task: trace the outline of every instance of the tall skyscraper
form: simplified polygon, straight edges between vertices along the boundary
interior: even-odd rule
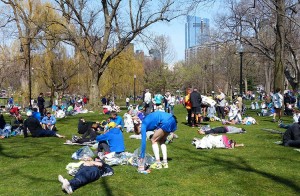
[[[185,59],[187,63],[193,58],[197,55],[197,52],[201,46],[202,46],[210,41],[209,19],[205,18],[201,18],[196,16],[192,16],[188,15],[187,17],[187,21],[185,25]]]
[[[196,16],[192,16],[188,15],[187,18],[187,22],[185,25],[185,48],[187,49],[196,46],[201,45],[209,41],[209,34],[210,36],[209,27],[209,19],[205,18],[201,18]]]

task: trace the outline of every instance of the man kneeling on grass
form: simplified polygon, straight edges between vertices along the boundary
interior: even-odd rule
[[[62,190],[69,194],[71,194],[77,189],[89,183],[93,182],[97,180],[101,177],[110,176],[114,174],[114,172],[112,168],[103,162],[101,161],[85,161],[80,167],[78,171],[75,175],[74,178],[68,181],[67,179],[63,178],[64,177],[60,175],[59,174],[58,179],[62,184]]]
[[[24,137],[28,137],[27,131],[31,131],[30,132],[33,138],[34,137],[55,137],[64,138],[65,136],[56,133],[56,132],[49,130],[47,130],[43,129],[39,121],[33,117],[32,118],[32,113],[33,112],[29,111],[25,114],[29,117],[25,120],[24,125]]]

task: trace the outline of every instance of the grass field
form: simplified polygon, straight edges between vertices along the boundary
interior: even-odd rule
[[[180,105],[175,108],[176,115],[179,120],[177,134],[180,137],[168,146],[169,169],[154,170],[148,175],[139,174],[133,166],[114,166],[115,175],[100,179],[77,190],[73,195],[178,195],[300,195],[300,153],[290,148],[274,144],[275,141],[281,140],[280,135],[262,131],[261,128],[276,128],[277,123],[271,123],[271,117],[258,117],[250,112],[258,121],[260,125],[242,126],[247,130],[246,134],[229,135],[239,143],[244,143],[245,147],[237,148],[230,150],[222,149],[198,150],[190,143],[194,137],[203,137],[197,134],[196,128],[190,128],[184,124],[186,113],[185,109]],[[71,179],[64,167],[70,162],[74,162],[70,155],[80,147],[63,145],[65,139],[53,138],[25,138],[18,136],[0,140],[0,162],[1,168],[0,195],[65,195],[61,190],[61,185],[57,179],[58,174],[62,174],[65,178]],[[70,139],[72,135],[77,133],[78,115],[59,120],[57,124],[60,134],[64,134]],[[124,133],[126,148],[127,152],[133,152],[140,144],[140,140],[129,140],[129,133]],[[96,112],[83,115],[86,120],[105,120],[108,116]],[[220,126],[220,122],[212,122],[211,127]],[[148,141],[147,150],[152,155],[151,145]],[[284,122],[291,122],[291,118],[285,117]]]

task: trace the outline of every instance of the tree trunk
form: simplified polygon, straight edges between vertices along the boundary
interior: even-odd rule
[[[245,88],[244,86],[245,90],[244,93],[246,94],[248,90],[247,78],[245,78],[244,80],[244,84]]]
[[[91,84],[89,90],[89,101],[91,105],[93,108],[99,106],[100,101],[99,94],[99,79],[101,75],[100,75],[98,71],[97,66],[93,66],[92,76],[91,80]]]
[[[284,60],[284,55],[285,35],[284,26],[285,6],[285,1],[283,0],[276,0],[276,13],[277,17],[276,24],[276,34],[275,53],[275,60],[274,79],[274,92],[276,88],[280,88],[282,90],[284,87],[284,64],[283,66]]]
[[[265,91],[268,95],[270,93],[271,89],[271,66],[265,63],[264,69],[265,73]]]

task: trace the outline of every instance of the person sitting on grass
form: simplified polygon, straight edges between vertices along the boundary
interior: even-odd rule
[[[38,112],[38,108],[33,108],[32,117],[36,119],[37,119],[40,123],[42,119],[41,114],[42,113]]]
[[[246,133],[246,130],[244,128],[240,128],[232,126],[225,126],[223,127],[217,127],[210,129],[205,129],[205,127],[201,127],[198,131],[198,133],[203,135],[208,134],[213,134],[226,133],[230,134],[239,133]]]
[[[56,130],[55,123],[56,125],[56,119],[53,115],[52,116],[50,112],[47,112],[45,117],[43,117],[42,121],[42,125],[44,129],[49,130]]]
[[[64,138],[65,136],[56,133],[56,132],[49,130],[47,130],[43,129],[39,121],[36,119],[32,117],[32,113],[29,109],[26,114],[28,117],[24,122],[24,137],[28,137],[27,131],[29,131],[31,133],[32,137],[55,137]]]
[[[122,130],[124,126],[123,120],[121,116],[118,115],[116,111],[111,111],[110,115],[109,122],[113,122],[117,124],[115,125]]]
[[[107,154],[111,152],[120,153],[125,151],[125,147],[123,134],[119,127],[113,122],[111,122],[107,124],[105,128],[104,134],[100,135],[99,134],[96,138],[96,141],[99,142],[98,147],[98,152],[103,152],[104,150],[104,154]]]
[[[23,119],[21,114],[17,114],[19,115],[15,115],[11,116],[11,118],[10,123],[12,127],[12,130],[19,130],[19,131],[23,130]]]
[[[75,175],[73,179],[69,180],[65,179],[62,175],[58,175],[58,179],[62,184],[62,190],[66,192],[68,194],[72,194],[74,191],[87,184],[93,182],[97,180],[101,177],[110,176],[114,174],[114,173],[113,169],[102,161],[84,161]]]
[[[234,140],[230,140],[226,135],[219,135],[215,136],[210,134],[203,137],[202,139],[194,138],[192,144],[196,146],[197,149],[206,149],[219,148],[232,149],[236,147],[240,147],[245,145],[243,144],[237,144]]]
[[[300,130],[299,120],[298,123],[294,123],[293,125],[289,127],[283,135],[283,144],[284,146],[295,147],[300,147]]]
[[[97,135],[98,127],[99,125],[97,123],[93,123],[83,134],[81,137],[75,136],[72,137],[72,143],[79,143],[81,144],[87,142],[91,142],[95,141],[98,134]]]
[[[145,164],[144,162],[146,147],[147,132],[151,131],[155,131],[151,138],[153,152],[155,156],[156,162],[150,167],[155,169],[168,168],[167,155],[167,147],[165,143],[166,140],[168,136],[171,132],[175,132],[177,129],[177,121],[176,117],[171,114],[165,112],[157,111],[147,115],[144,119],[142,123],[141,130],[141,150],[138,163],[139,163],[138,168],[139,166],[138,171],[142,173],[145,171]],[[159,152],[159,148],[158,143],[160,144],[163,157],[163,162],[161,162]]]

